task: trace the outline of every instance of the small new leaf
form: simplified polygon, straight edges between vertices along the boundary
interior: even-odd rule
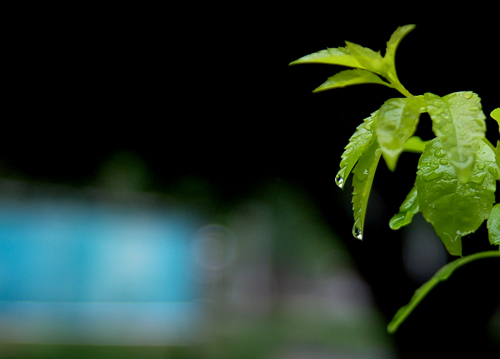
[[[290,63],[289,65],[302,64],[315,64],[313,63],[323,64],[338,65],[357,68],[363,68],[354,55],[350,53],[350,50],[342,47],[336,48],[330,48],[304,56]]]
[[[487,222],[487,226],[489,234],[489,240],[492,245],[499,245],[500,247],[500,203],[494,206],[491,211]]]
[[[318,92],[332,89],[339,88],[351,85],[371,83],[374,84],[381,84],[389,87],[393,86],[382,80],[380,77],[373,73],[365,70],[359,69],[354,69],[352,70],[346,70],[338,73],[333,76],[328,78],[327,81],[313,91],[314,92]]]
[[[384,67],[386,72],[389,79],[398,83],[399,81],[396,73],[395,60],[396,51],[402,39],[411,31],[415,28],[415,25],[409,24],[398,28],[392,35],[390,39],[387,44],[386,52],[384,58]]]
[[[461,255],[461,238],[475,231],[489,215],[495,199],[496,179],[498,175],[498,166],[496,165],[494,152],[488,145],[481,141],[476,154],[476,159],[468,183],[463,183],[458,180],[457,170],[448,162],[443,146],[438,138],[429,142],[419,160],[416,184],[418,193],[419,209],[426,220],[432,224],[436,232],[451,255]]]
[[[355,221],[352,232],[354,237],[361,240],[363,237],[364,224],[368,201],[372,184],[381,154],[377,141],[374,139],[363,155],[360,158],[353,171],[353,186],[354,188],[352,201],[353,205],[354,219]]]
[[[444,150],[452,164],[457,170],[459,179],[462,183],[466,183],[474,164],[476,151],[485,136],[486,127],[485,122],[485,116],[481,109],[480,98],[475,94],[471,92],[458,92],[447,95],[443,98],[427,92],[424,96],[428,112],[433,122],[433,130],[436,135],[441,141]]]
[[[389,225],[391,229],[396,230],[411,223],[413,216],[419,212],[419,208],[417,192],[417,188],[418,187],[414,186],[400,207],[399,213],[398,213],[391,218]]]
[[[341,156],[340,169],[337,174],[335,180],[337,185],[342,189],[352,169],[360,157],[365,151],[370,144],[373,136],[373,124],[377,112],[373,112],[370,117],[366,118],[362,124],[358,126],[355,132],[350,138],[345,150]]]
[[[396,98],[387,100],[378,112],[377,118],[376,129],[377,138],[383,155],[388,167],[391,171],[395,170],[396,164],[399,157],[404,148],[406,141],[412,136],[416,129],[420,115],[420,109],[422,104],[420,99],[413,97],[407,98]]]

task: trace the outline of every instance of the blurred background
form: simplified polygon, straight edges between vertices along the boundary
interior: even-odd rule
[[[486,115],[499,105],[498,76],[493,52],[499,37],[498,25],[487,21],[487,9],[463,11],[469,20],[440,21],[442,14],[422,17],[402,11],[388,15],[367,9],[368,19],[362,18],[358,6],[245,5],[225,6],[211,4],[192,7],[140,8],[25,8],[12,11],[4,37],[4,111],[0,152],[0,358],[260,358],[264,359],[383,358],[414,358],[429,353],[485,357],[500,350],[500,292],[498,286],[498,259],[481,260],[464,267],[430,293],[394,336],[386,333],[386,326],[399,307],[407,303],[415,290],[451,258],[433,231],[419,214],[409,226],[395,233],[387,225],[412,186],[419,155],[404,153],[394,174],[380,161],[370,198],[363,242],[353,239],[350,180],[341,191],[334,181],[343,148],[360,122],[398,92],[376,85],[355,86],[316,94],[310,92],[343,67],[322,65],[287,66],[290,61],[324,48],[343,46],[345,39],[381,51],[397,26],[418,24],[398,48],[397,67],[400,80],[413,95],[431,92],[441,95],[470,89],[480,95]],[[463,240],[464,254],[491,249],[484,226]],[[418,134],[426,140],[432,136],[429,118],[423,114]],[[488,138],[496,143],[496,123],[488,117]]]

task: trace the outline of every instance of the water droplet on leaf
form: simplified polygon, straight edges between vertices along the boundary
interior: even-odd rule
[[[338,187],[342,189],[343,189],[344,184],[345,182],[343,177],[339,174],[338,173],[335,179],[335,181]]]
[[[473,94],[472,92],[468,91],[469,92],[465,92],[464,95],[465,98],[468,99],[472,98]]]
[[[445,156],[446,156],[446,152],[441,148],[439,148],[435,151],[434,155],[437,157],[441,158]]]
[[[449,162],[444,159],[442,159],[439,161],[441,165],[447,165],[448,163]]]
[[[442,177],[443,173],[441,172],[434,172],[436,171],[429,173],[423,176],[424,181],[428,182],[433,180],[438,179],[441,177]]]
[[[357,227],[355,223],[352,230],[353,237],[354,236],[356,239],[361,240],[363,239],[363,235],[361,230],[358,228]]]

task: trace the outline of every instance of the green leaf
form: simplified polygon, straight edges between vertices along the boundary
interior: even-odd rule
[[[373,112],[370,117],[366,118],[362,124],[358,126],[355,132],[351,137],[341,157],[340,168],[335,179],[337,185],[342,189],[352,169],[360,157],[371,143],[373,135],[373,124],[377,112]]]
[[[489,233],[489,240],[492,245],[499,245],[500,247],[500,203],[494,206],[491,211],[487,222],[487,226]]]
[[[385,57],[382,57],[380,53],[354,43],[346,41],[346,47],[330,48],[304,56],[290,63],[289,65],[302,64],[325,64],[345,66],[369,71],[380,75],[389,80],[390,85],[384,81],[375,77],[369,78],[369,81],[355,82],[356,83],[379,83],[396,89],[406,96],[412,95],[401,85],[397,77],[395,66],[395,53],[399,44],[406,34],[416,26],[412,25],[406,25],[397,29],[392,35],[388,42]],[[339,78],[330,78],[327,82],[313,92],[325,90],[329,87],[329,81],[334,81],[335,86],[330,88],[346,86],[355,83],[347,83],[342,86],[337,86]],[[343,77],[340,82],[344,83],[345,79]]]
[[[411,223],[412,219],[415,214],[419,212],[419,208],[417,192],[417,186],[414,186],[400,207],[399,213],[398,213],[391,218],[389,225],[391,229],[396,230]]]
[[[419,160],[416,182],[419,202],[419,208],[426,220],[432,224],[436,232],[451,255],[461,255],[461,237],[474,232],[488,216],[495,199],[496,179],[498,175],[498,166],[496,165],[494,152],[488,145],[481,141],[476,155],[476,159],[468,182],[464,184],[458,180],[458,175],[455,167],[450,164],[443,149],[440,139],[436,138],[429,142]]]
[[[359,69],[355,69],[351,70],[346,70],[329,77],[327,81],[313,91],[314,92],[318,92],[347,86],[352,85],[370,83],[377,84],[381,84],[389,87],[393,87],[390,84],[382,80],[380,77],[373,73],[365,70]]]
[[[376,170],[381,154],[377,141],[373,140],[370,145],[360,158],[353,171],[353,185],[354,189],[352,202],[355,222],[353,228],[353,233],[354,237],[361,240],[363,237],[364,223],[369,196]]]
[[[376,52],[371,49],[361,46],[357,44],[346,41],[347,48],[351,54],[355,57],[359,64],[365,69],[381,75],[385,74],[384,67],[383,58],[380,54],[380,52]]]
[[[399,327],[417,306],[421,301],[439,282],[447,280],[456,269],[468,263],[478,259],[492,257],[500,257],[500,251],[484,251],[454,260],[443,267],[428,281],[415,291],[413,296],[408,304],[400,308],[394,316],[387,328],[388,332],[392,333],[396,332]]]
[[[396,73],[395,60],[396,51],[402,39],[411,31],[415,28],[415,25],[409,24],[398,28],[392,35],[390,39],[387,44],[386,52],[384,58],[384,64],[385,72],[389,79],[399,83],[399,80]]]
[[[498,109],[493,110],[490,115],[490,116],[498,122],[499,126],[499,134],[500,132],[500,108],[496,108]]]
[[[396,164],[399,157],[404,148],[404,144],[414,133],[420,116],[421,100],[413,97],[407,98],[396,98],[387,100],[380,109],[377,116],[376,133],[381,150],[388,167],[391,171],[395,170]]]
[[[422,153],[428,141],[423,141],[420,137],[416,136],[413,136],[408,139],[405,143],[403,149],[403,151],[419,153]]]
[[[456,92],[448,95],[442,98],[436,95],[427,92],[424,96],[428,112],[433,122],[433,131],[443,144],[443,148],[452,164],[457,170],[459,178],[462,183],[466,182],[474,165],[475,155],[477,149],[485,135],[486,128],[484,119],[486,118],[481,109],[480,98],[475,94],[471,92]]]
[[[351,53],[349,49],[342,47],[336,48],[330,48],[304,56],[290,63],[289,65],[302,64],[315,64],[313,63],[323,64],[338,65],[357,68],[363,68],[361,64],[357,60],[355,56]]]

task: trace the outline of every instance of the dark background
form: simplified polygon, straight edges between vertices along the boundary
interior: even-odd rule
[[[368,209],[365,241],[358,242],[351,236],[352,214],[348,211],[350,189],[340,190],[333,184],[342,150],[358,124],[390,97],[401,97],[395,90],[375,85],[356,86],[315,94],[310,92],[343,67],[320,65],[287,66],[290,61],[325,48],[343,46],[346,40],[383,52],[390,36],[397,27],[414,22],[417,26],[402,42],[397,53],[398,78],[413,95],[430,92],[443,96],[451,92],[470,90],[480,95],[486,116],[499,105],[498,74],[498,24],[487,21],[488,9],[463,9],[460,15],[427,11],[426,16],[408,15],[412,9],[370,10],[357,5],[341,7],[298,4],[281,6],[251,4],[194,6],[151,9],[119,8],[24,9],[14,12],[4,37],[4,112],[0,150],[0,175],[9,178],[83,186],[98,184],[103,164],[114,152],[128,150],[145,160],[153,179],[142,189],[163,192],[172,192],[181,177],[201,178],[214,189],[217,202],[223,205],[239,200],[262,182],[282,180],[302,186],[314,200],[326,221],[343,239],[376,297],[376,302],[388,320],[409,299],[419,284],[407,277],[403,269],[400,232],[392,232],[387,225],[413,184],[418,155],[407,154],[392,174],[381,161],[374,184],[378,200],[376,212]],[[488,355],[499,349],[486,335],[486,324],[500,300],[498,285],[499,260],[492,259],[472,263],[433,290],[394,336],[402,357],[417,357],[424,353]],[[489,248],[485,228],[464,240],[464,255]],[[429,119],[423,114],[418,134],[427,139],[431,136]],[[497,125],[488,117],[489,138],[496,142]]]

